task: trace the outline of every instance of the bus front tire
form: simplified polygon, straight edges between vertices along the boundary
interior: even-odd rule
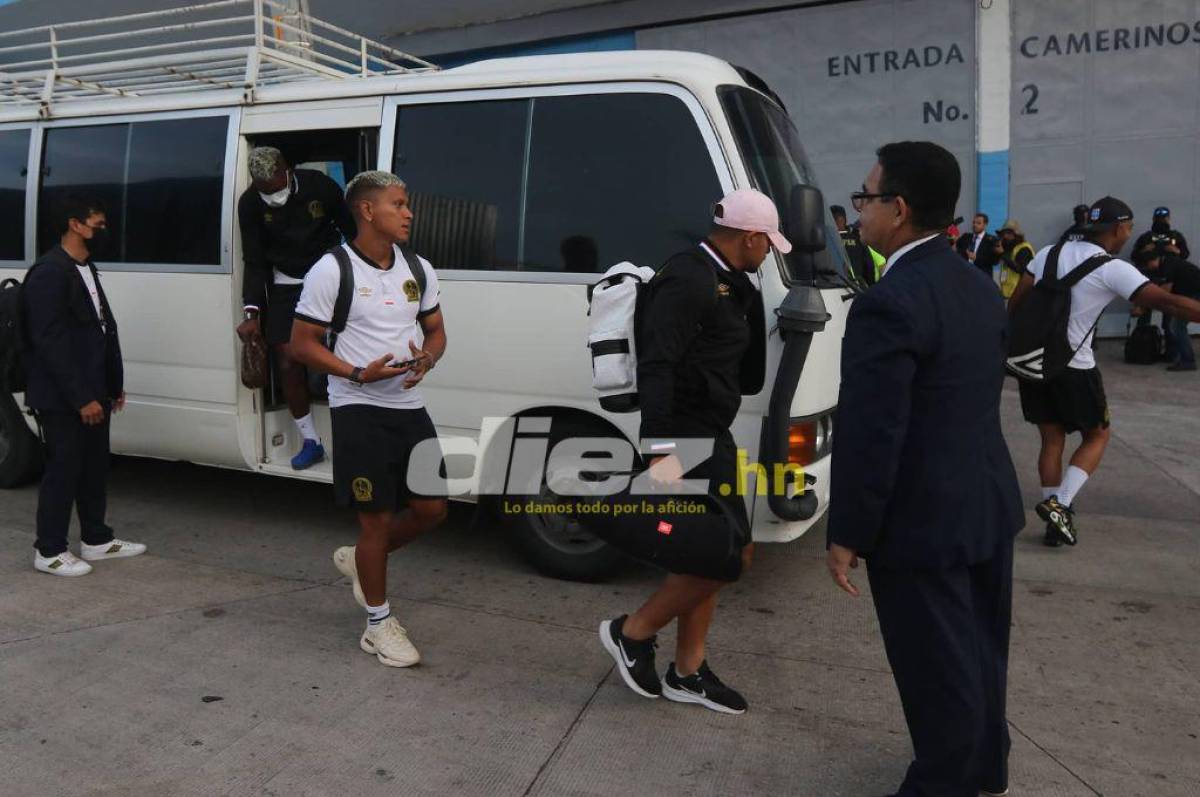
[[[7,393],[0,393],[0,488],[11,488],[20,486],[33,480],[39,475],[42,463],[42,454],[40,442],[28,427],[22,413],[13,397]]]
[[[550,512],[500,511],[502,523],[507,527],[517,548],[530,563],[543,574],[565,580],[592,582],[604,581],[614,575],[624,562],[624,555],[590,533],[575,519],[566,513]],[[556,419],[549,441],[549,451],[558,442],[569,437],[585,437],[611,434],[610,430],[590,427],[568,420]],[[565,502],[549,486],[550,477],[543,471],[539,495],[505,496],[498,506],[519,507],[531,500],[542,507]]]

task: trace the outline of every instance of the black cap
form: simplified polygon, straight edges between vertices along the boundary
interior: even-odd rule
[[[1086,214],[1090,208],[1086,204],[1078,204],[1073,209],[1073,213]]]
[[[1155,218],[1160,217],[1170,217],[1170,211],[1168,207],[1164,206],[1159,206],[1153,211],[1153,215]]]
[[[1133,212],[1127,204],[1115,197],[1105,196],[1092,204],[1088,211],[1086,222],[1087,228],[1093,230],[1133,219]]]

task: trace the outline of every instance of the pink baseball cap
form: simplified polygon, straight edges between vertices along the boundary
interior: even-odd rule
[[[752,189],[739,189],[725,196],[714,208],[714,223],[721,226],[739,230],[766,233],[774,247],[783,254],[790,253],[792,246],[779,230],[779,214],[773,201],[763,193]]]

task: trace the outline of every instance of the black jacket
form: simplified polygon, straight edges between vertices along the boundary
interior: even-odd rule
[[[32,409],[44,412],[76,412],[94,400],[107,405],[123,391],[123,369],[116,323],[94,265],[87,262],[97,286],[105,321],[102,328],[86,285],[78,271],[76,261],[58,245],[36,260],[27,275],[22,289],[28,346],[25,358],[28,371],[25,401]]]
[[[762,297],[748,276],[714,260],[701,245],[670,258],[649,283],[650,295],[642,312],[638,340],[638,381],[642,439],[669,439],[677,436],[714,434],[729,429],[740,406],[741,396],[760,392],[765,376],[765,341]]]
[[[1159,233],[1151,229],[1141,234],[1137,239],[1132,249],[1135,254],[1160,242],[1164,247],[1169,244],[1180,250],[1178,257],[1187,260],[1190,256],[1190,251],[1185,237],[1179,231],[1172,229]],[[1164,248],[1164,253],[1171,257],[1174,253],[1166,253]]]
[[[988,276],[992,277],[992,268],[998,263],[1000,258],[995,251],[998,240],[994,235],[985,232],[975,255],[974,265]],[[974,240],[974,233],[969,231],[959,236],[955,247],[961,257],[965,260]]]
[[[238,201],[238,215],[244,264],[243,287],[243,304],[265,308],[267,287],[273,282],[273,268],[295,279],[302,279],[314,263],[328,250],[344,238],[348,241],[355,237],[355,225],[340,188],[331,178],[317,171],[294,169],[296,191],[282,207],[274,208],[267,205],[252,187],[243,194]]]
[[[866,245],[862,241],[858,230],[852,228],[844,231],[839,231],[839,235],[842,241],[849,260],[849,264],[855,276],[866,285],[872,285],[875,281],[875,275],[874,262]]]
[[[941,235],[902,256],[872,289],[853,299],[842,348],[841,385],[832,458],[829,540],[864,554],[873,567],[942,568],[987,561],[1024,526],[1025,519],[1015,471],[1001,430],[1000,407],[1008,333],[1005,305],[993,283],[974,270],[966,268]]]

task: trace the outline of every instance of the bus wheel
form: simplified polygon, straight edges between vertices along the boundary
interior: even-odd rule
[[[32,480],[39,474],[42,462],[42,452],[39,440],[29,429],[17,404],[9,393],[0,392],[0,488],[10,488],[19,486]]]
[[[502,520],[508,528],[517,547],[529,562],[541,572],[552,577],[577,581],[602,581],[613,575],[622,564],[624,555],[590,533],[570,513],[548,512],[520,512],[502,513]],[[542,506],[565,503],[567,499],[559,496],[548,486],[553,474],[543,474],[538,496],[506,496],[501,503],[509,505],[524,504],[532,498],[534,503]],[[559,430],[555,428],[550,447],[556,442],[569,436],[581,435],[588,436],[588,432]]]

